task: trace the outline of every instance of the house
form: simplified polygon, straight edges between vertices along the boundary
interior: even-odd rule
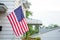
[[[11,12],[12,12],[14,9],[18,7],[18,2],[19,2],[19,0],[0,0],[0,3],[4,3],[0,5],[0,6],[3,6],[4,7],[4,9],[2,8],[2,11],[4,11],[6,9],[5,6],[7,7],[7,9],[5,13],[2,13],[0,12],[0,26],[2,26],[2,31],[0,31],[0,40],[17,40],[18,38],[15,37],[13,32],[13,34],[12,28],[6,16]],[[5,6],[2,5],[5,5]],[[17,4],[16,4],[17,3]],[[15,4],[16,4],[16,5]],[[0,10],[1,10],[1,9]]]
[[[29,28],[31,27],[34,32],[35,30],[37,34],[39,31],[39,27],[42,26],[42,22],[40,20],[32,19],[27,19],[28,24]],[[32,30],[31,32],[33,33]]]
[[[21,5],[21,0],[0,0],[0,3],[4,3],[0,5],[0,6],[2,5],[4,7],[4,9],[2,8],[2,11],[0,12],[0,27],[2,27],[2,31],[0,31],[0,40],[22,40],[20,38],[18,38],[15,35],[13,31],[10,22],[8,21],[7,17],[6,17],[9,13],[12,12],[15,8],[17,8],[18,6]],[[37,24],[37,21],[36,22],[32,18],[31,21],[29,19],[28,24],[33,24],[34,25],[34,24]],[[42,24],[41,21],[38,21],[39,25]],[[3,9],[5,12],[1,14],[1,12],[3,12]],[[7,11],[6,8],[7,8]],[[25,10],[22,10],[25,11]],[[0,8],[1,8],[1,7]],[[1,10],[1,9],[0,10]],[[25,12],[24,12],[25,13]],[[34,22],[33,22],[34,21]],[[32,23],[31,22],[32,22]],[[34,22],[35,22],[35,23]]]
[[[60,40],[60,27],[57,28],[49,32],[42,34],[41,39],[44,40]]]
[[[0,13],[5,13],[7,9],[7,7],[2,3],[0,3]],[[2,31],[2,26],[0,26],[0,31]],[[0,14],[0,16],[1,16],[1,15]]]
[[[56,27],[51,29],[49,28],[40,28],[40,32],[37,34],[32,35],[32,37],[40,37],[41,39],[42,40],[60,40],[60,27]]]
[[[9,21],[8,21],[7,17],[6,17],[10,12],[12,12],[14,9],[17,8],[20,4],[19,2],[20,2],[20,0],[0,0],[0,3],[3,3],[3,4],[0,4],[0,10],[2,11],[0,12],[0,26],[2,26],[2,31],[0,31],[0,40],[18,40],[18,38],[16,38],[12,30],[12,28]],[[5,13],[1,13],[2,12],[5,11],[6,8],[5,7],[6,6],[8,8]],[[1,6],[5,8],[1,8]],[[4,5],[5,5],[5,6]],[[2,10],[1,10],[2,9]]]

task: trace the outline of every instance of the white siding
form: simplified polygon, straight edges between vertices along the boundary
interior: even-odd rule
[[[0,3],[3,3],[9,8],[8,6],[10,6],[10,9],[12,5],[13,7],[15,5],[14,1],[15,2],[14,0],[0,0]]]
[[[12,28],[9,21],[8,20],[6,16],[12,11],[15,9],[15,0],[0,0],[0,3],[4,3],[7,7],[8,8],[7,13],[3,14],[0,14],[0,26],[2,26],[2,31],[0,31],[0,40],[18,40],[18,37],[17,39],[13,32]],[[21,39],[20,38],[20,40],[21,40]]]

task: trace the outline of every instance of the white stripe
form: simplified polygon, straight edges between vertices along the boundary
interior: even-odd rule
[[[11,16],[16,26],[18,32],[19,32],[16,22],[12,14],[11,15]],[[17,32],[17,34],[18,34],[18,33]]]
[[[25,18],[23,19],[26,27],[27,31],[29,31],[28,25]]]
[[[16,17],[15,16],[13,12],[12,18],[13,17],[14,21],[18,31],[19,37],[21,35],[19,30],[21,30],[17,27],[19,27],[17,23],[16,24],[17,20],[15,21]],[[14,18],[14,17],[15,17],[15,20]],[[14,15],[14,16],[13,16],[13,15]]]
[[[15,14],[14,14],[19,27],[21,33],[23,34],[23,33],[20,26]]]
[[[22,25],[22,22],[20,21],[21,26],[24,33],[25,33],[25,31]]]
[[[23,19],[26,25],[27,29],[28,30],[29,30],[26,20],[27,19]]]
[[[26,31],[24,32],[28,31],[26,29],[26,27],[23,20],[22,21],[23,25]]]
[[[9,17],[10,19],[14,29],[17,36],[18,36],[18,35],[14,26],[14,24],[9,14]]]

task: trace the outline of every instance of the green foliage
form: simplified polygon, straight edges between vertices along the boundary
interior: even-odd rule
[[[33,14],[29,11],[27,9],[26,12],[26,18],[27,18],[31,15]]]
[[[27,38],[28,37],[39,32],[39,30],[37,26],[35,30],[33,30],[32,25],[29,25],[29,31],[25,33],[27,34],[23,35]]]
[[[56,24],[51,24],[47,27],[51,29],[53,28],[60,27]]]
[[[59,27],[56,23],[54,26],[55,27]]]
[[[39,37],[37,37],[36,40],[41,40],[41,38]]]
[[[23,40],[41,40],[41,38],[39,37],[33,38],[29,37],[27,38],[23,38]]]

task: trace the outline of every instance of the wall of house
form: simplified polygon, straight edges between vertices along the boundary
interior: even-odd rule
[[[15,3],[16,0],[0,0],[0,3],[4,3],[7,7],[8,9],[6,13],[2,14],[0,14],[0,26],[2,26],[2,31],[0,31],[0,40],[19,40],[15,35],[13,31],[9,21],[6,16],[12,11],[14,10],[16,5],[15,6],[16,1]],[[21,40],[21,39],[20,38],[20,40]]]

